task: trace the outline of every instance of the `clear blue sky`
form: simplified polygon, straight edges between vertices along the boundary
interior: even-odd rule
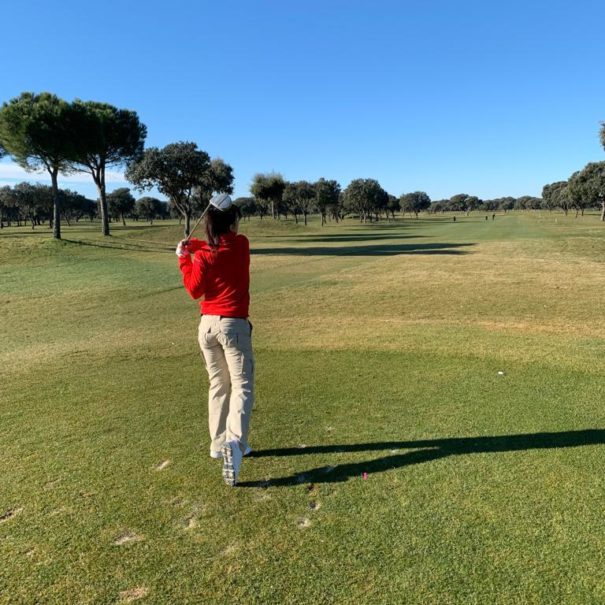
[[[66,99],[95,99],[136,110],[148,129],[147,146],[161,146],[179,140],[193,140],[213,157],[221,157],[235,168],[236,195],[245,195],[255,172],[279,171],[287,180],[336,178],[344,188],[354,177],[375,178],[393,195],[424,189],[434,200],[464,192],[484,198],[540,194],[543,184],[564,179],[590,161],[605,160],[598,136],[601,119],[605,121],[605,3],[594,1],[377,0],[145,1],[86,3],[65,0],[50,2],[11,0],[0,7],[2,58],[0,102],[26,91],[51,91]],[[0,165],[0,182],[22,180],[5,159]],[[91,184],[63,181],[63,185],[94,196]],[[116,176],[108,189],[122,185]]]

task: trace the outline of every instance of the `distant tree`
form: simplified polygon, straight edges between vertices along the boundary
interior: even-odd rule
[[[98,216],[98,201],[92,200],[87,198],[81,202],[81,205],[76,215],[76,221],[85,216],[88,217],[91,222]]]
[[[77,131],[74,126],[74,116],[72,107],[54,94],[44,92],[40,94],[24,93],[4,104],[0,110],[0,144],[15,160],[18,164],[28,171],[45,169],[51,177],[53,200],[53,238],[61,239],[60,216],[60,202],[58,182],[58,174],[69,172],[70,168],[69,160],[74,154]]]
[[[425,192],[419,191],[401,195],[399,199],[399,203],[402,211],[412,213],[413,213],[417,219],[420,211],[429,209],[431,204],[430,197]]]
[[[507,197],[499,198],[499,209],[504,211],[505,212],[509,211],[513,209],[516,201],[514,197],[509,196],[505,196]]]
[[[38,224],[45,220],[49,220],[49,227],[52,227],[53,221],[53,215],[54,207],[52,187],[40,183],[34,184],[35,190],[35,195],[37,198],[37,204],[36,219]],[[61,218],[64,218],[63,201],[62,191],[60,188],[58,191],[60,202],[61,214]]]
[[[214,194],[222,193],[233,194],[233,183],[234,179],[232,167],[219,158],[211,159],[208,167],[201,176],[201,183],[195,187],[193,192],[194,210],[201,213],[206,207]]]
[[[249,218],[257,213],[257,209],[256,205],[255,198],[251,196],[247,197],[239,197],[234,200],[234,202],[240,209],[244,218]]]
[[[82,216],[92,213],[95,214],[97,205],[94,201],[88,199],[84,196],[74,191],[66,189],[60,189],[62,218],[63,217],[69,226],[72,220],[78,221]]]
[[[347,212],[357,214],[362,222],[366,222],[372,219],[372,214],[376,208],[380,207],[388,195],[375,179],[354,179],[343,192],[343,204],[344,208]]]
[[[571,207],[572,202],[569,196],[568,185],[568,181],[558,181],[544,186],[542,192],[542,197],[546,206],[550,210],[557,208],[561,208],[566,215]]]
[[[430,213],[436,214],[437,212],[444,213],[447,208],[449,200],[438,200],[436,201],[432,201],[428,211]]]
[[[283,201],[287,207],[295,214],[295,222],[299,222],[297,218],[298,214],[302,214],[304,218],[304,224],[307,225],[307,220],[308,214],[312,212],[315,207],[316,194],[314,186],[307,181],[299,181],[292,183],[287,183],[283,193]]]
[[[532,210],[540,209],[542,206],[543,199],[532,196],[521,196],[515,200],[514,206],[513,206],[515,210]]]
[[[451,211],[461,211],[466,212],[468,207],[468,200],[471,196],[462,192],[461,194],[457,194],[451,197],[449,202],[448,209]]]
[[[9,186],[5,186],[0,188],[0,229],[5,227],[3,226],[6,221],[9,227],[12,220],[18,220],[19,215],[17,206],[16,197],[13,189]]]
[[[399,199],[395,196],[389,193],[387,201],[387,219],[390,212],[392,220],[395,220],[395,212],[402,209],[399,203]]]
[[[308,223],[307,219],[309,214],[313,213],[316,209],[316,193],[314,184],[304,180],[302,180],[297,182],[299,204],[302,210],[305,227]]]
[[[258,173],[253,177],[253,181],[250,190],[256,199],[258,205],[270,208],[272,217],[276,220],[279,207],[281,202],[286,184],[281,174],[277,173],[270,173],[266,174]]]
[[[147,132],[146,126],[141,123],[136,112],[125,109],[119,109],[110,104],[93,101],[76,100],[72,105],[75,113],[77,122],[78,144],[75,152],[71,158],[72,164],[76,169],[87,172],[91,175],[99,193],[99,201],[103,235],[108,236],[110,232],[106,190],[106,168],[112,166],[121,166],[135,161],[141,157]]]
[[[4,223],[7,219],[12,205],[10,204],[12,191],[9,186],[5,186],[0,188],[0,229],[4,228]]]
[[[299,205],[297,188],[297,184],[293,182],[286,182],[282,196],[282,200],[280,206],[281,212],[287,220],[288,213],[292,213],[295,219],[295,223],[298,223],[298,215],[302,213],[302,210]]]
[[[108,209],[111,216],[115,218],[121,218],[124,226],[126,226],[125,216],[130,214],[133,212],[135,205],[135,199],[130,192],[130,189],[126,187],[122,187],[115,190],[107,195]]]
[[[483,201],[476,196],[471,196],[469,195],[466,200],[466,210],[467,214],[472,211],[481,209],[483,205]]]
[[[320,213],[322,226],[326,224],[326,218],[329,213],[338,220],[338,209],[341,190],[339,183],[335,180],[327,180],[322,177],[314,184],[316,199],[316,205]]]
[[[167,145],[161,149],[154,147],[145,150],[141,158],[128,166],[125,177],[140,190],[150,189],[155,185],[161,193],[167,196],[173,206],[185,220],[185,238],[190,234],[191,222],[195,201],[192,196],[195,187],[204,187],[204,176],[210,167],[210,159],[207,153],[199,149],[194,142],[178,142]]]
[[[498,199],[489,199],[483,201],[483,209],[488,212],[492,212],[498,210],[499,208],[500,200]]]
[[[14,198],[14,202],[24,219],[30,221],[32,231],[39,222],[39,214],[44,214],[47,209],[46,200],[40,189],[41,185],[34,185],[27,182],[23,182],[14,186],[13,190]]]
[[[135,206],[135,210],[138,217],[143,218],[153,224],[153,220],[159,215],[161,216],[163,210],[161,201],[153,197],[145,196],[137,200]]]
[[[582,208],[586,206],[595,206],[600,207],[601,213],[600,220],[605,222],[605,162],[594,162],[586,165],[584,169],[573,174],[569,180],[568,189],[570,198],[573,204]]]
[[[388,214],[387,207],[389,198],[389,194],[385,190],[381,188],[381,189],[377,196],[373,207],[373,211],[375,215],[376,221],[378,221],[380,215],[384,212],[388,220]]]

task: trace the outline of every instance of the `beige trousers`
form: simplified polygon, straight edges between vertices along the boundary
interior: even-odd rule
[[[226,441],[236,441],[243,453],[248,445],[249,424],[254,401],[254,360],[251,340],[252,326],[247,319],[231,318],[214,315],[203,315],[200,322],[198,338],[209,376],[209,427],[211,442],[211,450],[218,452]]]

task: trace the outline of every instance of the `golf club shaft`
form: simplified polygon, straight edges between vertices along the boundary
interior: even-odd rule
[[[211,204],[209,203],[200,216],[191,230],[189,234],[185,240],[183,241],[188,242],[204,217],[209,209]]]

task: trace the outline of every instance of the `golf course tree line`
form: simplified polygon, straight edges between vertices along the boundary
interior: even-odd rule
[[[125,187],[108,194],[106,188],[106,173],[109,168],[126,167],[126,176],[140,192],[155,187],[167,197],[171,207],[185,222],[185,233],[189,233],[191,217],[206,204],[214,193],[232,193],[233,169],[220,158],[212,159],[193,142],[176,142],[161,149],[144,147],[147,131],[136,112],[95,101],[76,100],[70,103],[49,92],[38,94],[26,92],[2,105],[0,109],[0,155],[9,155],[22,167],[29,171],[47,170],[51,181],[52,216],[48,217],[48,201],[26,208],[24,216],[33,217],[33,226],[45,217],[52,227],[54,238],[61,239],[61,219],[68,217],[61,204],[66,200],[59,188],[59,176],[77,172],[89,173],[98,190],[98,214],[103,235],[110,235],[110,219],[118,217],[123,223],[127,217],[165,218],[166,213],[160,201],[146,196],[137,202]],[[23,201],[15,201],[14,192],[5,192],[7,200],[2,207],[7,219],[19,222],[23,219]]]
[[[567,214],[571,210],[576,211],[576,216],[583,215],[586,209],[599,208],[601,221],[605,221],[605,162],[593,162],[586,165],[584,169],[574,172],[568,180],[555,182],[544,186],[543,191],[543,197],[559,207]]]
[[[147,195],[137,202],[128,188],[120,188],[108,194],[106,188],[107,168],[125,168],[126,179],[141,193],[154,188],[167,198],[171,215],[176,216],[183,222],[186,237],[190,232],[192,218],[199,215],[215,193],[233,193],[233,168],[220,158],[212,158],[193,142],[183,141],[145,149],[147,129],[141,122],[136,112],[100,102],[76,100],[70,103],[48,92],[37,94],[26,92],[2,105],[0,109],[0,157],[7,155],[28,171],[47,171],[51,182],[50,187],[22,184],[2,189],[0,196],[0,224],[30,222],[33,227],[47,221],[57,239],[61,239],[61,219],[69,222],[87,216],[92,220],[99,217],[103,235],[110,235],[110,219],[119,219],[124,225],[127,218],[152,220],[168,216],[165,204]],[[463,192],[435,202],[422,190],[395,196],[385,190],[374,178],[353,179],[344,190],[337,181],[320,178],[316,183],[304,180],[288,182],[278,173],[257,173],[249,187],[253,196],[239,200],[245,216],[271,217],[276,220],[293,216],[297,224],[300,218],[307,225],[309,215],[320,214],[322,226],[329,220],[337,222],[350,215],[364,222],[394,218],[397,211],[418,218],[420,212],[488,212],[516,210],[560,209],[567,213],[572,209],[582,215],[586,209],[601,208],[601,219],[605,222],[605,162],[596,162],[575,173],[567,180],[544,185],[542,198],[530,196],[498,198],[487,200]],[[91,202],[78,194],[59,188],[59,177],[75,172],[89,173],[98,191],[98,201],[94,210]],[[600,130],[601,143],[605,148],[605,125]]]
[[[343,191],[337,181],[323,178],[314,183],[306,181],[287,182],[280,173],[256,174],[251,185],[252,197],[238,199],[245,215],[271,216],[275,219],[292,215],[297,223],[299,215],[303,217],[306,225],[309,214],[320,214],[322,226],[330,219],[336,222],[347,216],[355,216],[362,222],[378,221],[382,218],[395,218],[395,213],[400,212],[418,218],[419,214],[425,211],[430,213],[461,212],[468,214],[473,211],[486,212],[521,210],[556,209],[558,204],[547,204],[545,199],[531,196],[510,197],[482,200],[476,196],[463,193],[457,194],[448,199],[432,201],[427,192],[419,191],[405,193],[397,197],[385,191],[376,179],[354,179]]]
[[[3,104],[0,110],[0,144],[17,163],[27,170],[46,170],[50,176],[53,206],[53,237],[61,239],[61,200],[58,183],[59,176],[75,172],[89,172],[99,192],[99,205],[103,235],[109,235],[109,217],[106,192],[106,171],[108,167],[126,164],[139,156],[142,152],[147,131],[135,112],[123,109],[104,103],[76,100],[71,104],[51,93],[36,94],[27,92]]]
[[[590,162],[581,170],[575,172],[565,181],[559,181],[545,185],[543,189],[542,196],[549,205],[560,208],[567,214],[571,210],[583,216],[585,209],[596,208],[600,209],[600,219],[605,222],[605,162]],[[601,145],[605,148],[605,123],[601,123],[601,127],[599,133]]]
[[[0,229],[5,227],[31,225],[32,230],[47,223],[52,229],[54,217],[54,194],[51,186],[23,182],[12,186],[0,187]],[[119,188],[107,194],[108,220],[120,221],[125,225],[125,219],[144,220],[152,223],[156,219],[165,219],[171,216],[168,204],[155,198],[146,196],[135,200],[128,188]],[[84,219],[91,221],[101,218],[99,200],[91,200],[76,192],[66,189],[59,188],[57,192],[59,203],[61,220],[70,225]]]

